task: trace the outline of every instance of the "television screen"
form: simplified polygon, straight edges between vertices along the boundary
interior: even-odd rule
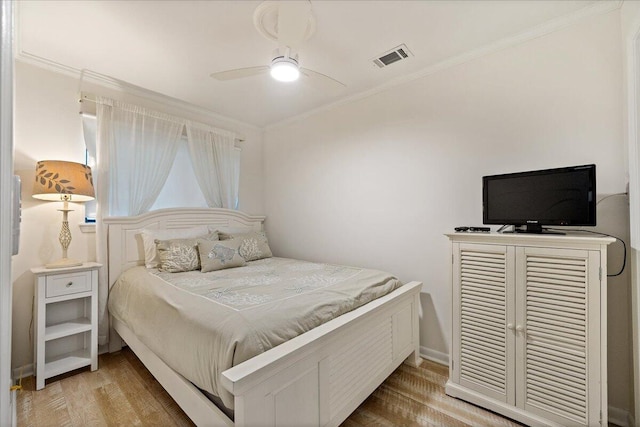
[[[490,176],[483,177],[483,223],[490,224],[528,225],[533,231],[543,225],[584,226],[596,226],[596,183],[595,164]]]

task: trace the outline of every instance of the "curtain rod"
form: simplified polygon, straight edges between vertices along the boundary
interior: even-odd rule
[[[86,102],[90,102],[97,105],[97,102],[93,95],[88,95],[84,93],[81,93],[78,102],[81,104],[86,101]],[[96,117],[96,114],[94,113],[85,112],[81,110],[79,113],[81,115],[85,115],[89,117]],[[237,142],[244,142],[245,138],[239,134],[233,139]],[[208,127],[215,128],[214,126],[211,126],[205,123],[202,124]],[[200,122],[194,121],[198,124]],[[238,134],[235,132],[231,132],[233,133]],[[186,120],[188,119],[183,119]]]

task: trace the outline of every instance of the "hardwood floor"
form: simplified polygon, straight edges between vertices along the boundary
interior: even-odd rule
[[[34,377],[23,379],[23,390],[18,393],[18,427],[37,426],[126,426],[134,425],[171,426],[190,426],[194,425],[130,350],[126,347],[119,353],[100,355],[98,371],[81,370],[48,380],[45,389],[36,392]],[[403,365],[399,368],[343,423],[343,427],[387,426],[518,426],[519,424],[444,394],[444,387],[448,374],[448,367],[425,360],[419,369]]]

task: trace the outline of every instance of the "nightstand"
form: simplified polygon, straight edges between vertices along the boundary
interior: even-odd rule
[[[34,359],[37,391],[44,388],[46,379],[63,373],[90,365],[92,371],[97,370],[97,303],[98,271],[103,265],[93,262],[87,262],[80,266],[55,269],[41,267],[30,269],[35,276],[35,293],[34,316],[35,334]]]

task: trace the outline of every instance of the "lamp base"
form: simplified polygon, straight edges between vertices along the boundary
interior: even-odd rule
[[[77,266],[81,266],[84,262],[67,258],[63,258],[51,263],[47,264],[46,263],[45,268],[49,269],[64,268]]]

